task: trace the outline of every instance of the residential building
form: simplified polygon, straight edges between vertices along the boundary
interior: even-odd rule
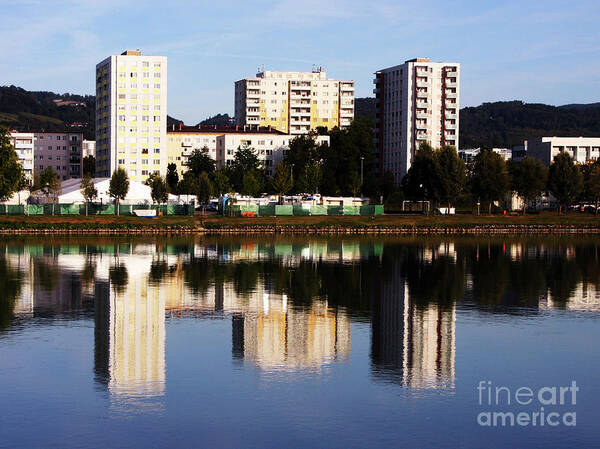
[[[557,155],[561,152],[565,151],[578,163],[583,163],[596,160],[600,155],[600,137],[540,137],[527,140],[527,155],[534,158],[541,160],[545,165],[549,166]]]
[[[268,127],[246,126],[225,127],[211,126],[185,126],[181,125],[170,128],[168,132],[168,163],[175,163],[179,174],[187,171],[186,164],[189,157],[194,150],[202,150],[205,146],[208,151],[209,156],[215,160],[217,169],[233,163],[236,151],[240,148],[251,148],[255,150],[258,157],[262,162],[267,175],[272,175],[277,164],[283,159],[291,141],[295,137]],[[318,145],[329,145],[329,136],[319,136],[314,137]]]
[[[167,160],[166,124],[167,118],[167,56],[146,56],[137,51],[124,51],[121,55],[112,55],[96,65],[96,176],[109,178],[117,167],[125,168],[131,180],[144,181],[154,172],[166,174]]]
[[[34,132],[34,139],[35,148],[34,153],[34,171],[37,176],[48,167],[52,168],[57,174],[61,180],[65,180],[73,178],[81,178],[82,174],[82,157],[83,133],[79,132],[52,133],[40,132]]]
[[[285,133],[296,134],[303,134],[320,127],[332,128],[337,127],[344,128],[350,125],[354,117],[354,81],[328,79],[325,71],[320,67],[310,72],[289,72],[259,71],[254,78],[246,78],[235,82],[235,114],[236,124],[241,126],[245,125],[270,126]]]
[[[85,140],[83,141],[82,152],[82,159],[90,155],[95,157],[96,153],[96,142],[92,140]]]
[[[431,144],[434,148],[450,144],[457,149],[459,144],[460,74],[460,63],[430,62],[428,58],[416,58],[399,65],[377,71],[374,78],[377,111],[375,129],[375,142],[378,171],[382,174],[388,171],[394,175],[395,180],[398,184],[410,168],[414,156],[420,144],[424,142]]]
[[[11,142],[20,161],[27,179],[31,181],[33,180],[34,172],[34,143],[35,139],[33,133],[27,133],[11,132]]]
[[[481,152],[481,148],[474,148],[472,149],[462,149],[458,151],[459,156],[467,163],[472,162],[475,157]],[[513,149],[507,148],[492,148],[492,151],[500,155],[506,161],[511,160],[513,155]]]

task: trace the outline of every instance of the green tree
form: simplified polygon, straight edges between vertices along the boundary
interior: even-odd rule
[[[540,195],[546,186],[548,174],[548,169],[544,166],[542,162],[533,158],[527,157],[518,162],[512,161],[508,164],[509,172],[511,176],[512,184],[512,188],[524,202],[523,211],[525,215],[528,203]]]
[[[403,189],[406,196],[413,199],[419,199],[433,201],[438,201],[440,196],[440,172],[439,161],[433,148],[427,143],[421,143],[412,161],[411,166],[402,182]]]
[[[242,183],[241,194],[246,195],[252,197],[256,197],[260,194],[263,189],[263,184],[254,171],[250,171],[243,176]]]
[[[593,201],[595,204],[595,210],[598,214],[598,206],[600,199],[600,164],[597,160],[596,162],[586,164],[583,171],[584,179],[584,198],[589,201]]]
[[[322,169],[320,161],[312,160],[314,161],[309,162],[305,170],[307,192],[313,194],[318,192],[322,181]]]
[[[227,167],[226,172],[236,192],[242,192],[244,188],[243,183],[244,177],[249,174],[251,174],[253,179],[261,186],[259,190],[262,190],[265,181],[265,177],[261,162],[253,148],[244,146],[239,148],[236,152],[233,163]]]
[[[43,193],[46,197],[46,202],[49,202],[50,197],[52,197],[52,215],[54,215],[54,205],[61,190],[61,182],[58,175],[51,167],[48,167],[42,171],[40,175],[40,187]]]
[[[510,176],[508,170],[507,165],[502,156],[489,149],[482,149],[479,154],[475,157],[470,170],[470,178],[469,180],[473,194],[479,199],[488,205],[488,210],[491,215],[492,205],[494,201],[501,201],[509,191],[510,187]]]
[[[361,188],[361,181],[360,176],[357,172],[353,172],[348,179],[348,184],[347,189],[351,192],[353,197],[357,197],[360,192]]]
[[[0,201],[4,202],[10,199],[14,193],[18,192],[24,178],[24,174],[22,166],[11,142],[10,131],[4,127],[0,127]]]
[[[212,181],[214,189],[214,194],[218,195],[222,195],[229,192],[231,189],[231,185],[229,179],[226,174],[224,170],[216,170],[212,177]]]
[[[201,150],[195,149],[189,157],[185,165],[189,168],[187,169],[192,172],[195,176],[199,176],[203,172],[207,172],[210,176],[215,170],[215,161],[210,157],[208,148],[204,146]]]
[[[92,180],[92,176],[88,173],[85,173],[81,181],[80,188],[81,193],[85,200],[86,204],[86,216],[88,216],[88,210],[89,202],[94,200],[98,196],[98,192]]]
[[[151,189],[151,195],[153,202],[157,203],[159,211],[160,213],[160,205],[168,202],[168,187],[166,182],[161,176],[157,174],[153,174],[148,180],[148,184]]]
[[[452,204],[456,204],[456,202],[465,189],[467,177],[466,166],[464,162],[459,156],[455,148],[451,146],[445,146],[436,152],[436,156],[438,161],[439,178],[440,200],[444,202],[450,208]]]
[[[282,161],[277,166],[271,182],[272,187],[277,194],[281,197],[289,192],[292,188],[294,184],[293,179],[291,173],[291,168],[286,162]]]
[[[213,186],[207,173],[203,171],[197,179],[195,185],[195,193],[197,197],[199,203],[202,204],[204,214],[204,207],[209,201],[213,191]]]
[[[177,187],[179,180],[179,176],[177,172],[177,168],[175,163],[168,163],[167,168],[166,181],[171,192],[177,192]]]
[[[85,157],[82,160],[83,172],[84,177],[87,173],[92,179],[95,175],[95,167],[96,161],[94,156],[93,155],[89,155]]]
[[[391,171],[386,171],[383,175],[381,185],[381,192],[384,198],[384,201],[386,201],[390,195],[396,191],[395,178]]]
[[[561,152],[555,158],[549,168],[548,177],[548,189],[559,202],[559,213],[561,213],[563,205],[567,206],[577,199],[583,189],[583,177],[581,172],[575,164],[569,154],[565,152]]]
[[[116,214],[119,215],[119,210],[120,202],[126,197],[129,190],[129,180],[126,171],[122,168],[117,168],[113,173],[109,185],[109,195],[115,200]]]

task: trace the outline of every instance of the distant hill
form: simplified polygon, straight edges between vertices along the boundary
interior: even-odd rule
[[[227,113],[223,114],[219,113],[200,122],[199,125],[216,125],[221,126],[234,124],[234,118],[229,116]]]
[[[84,96],[66,93],[58,94],[51,92],[31,92],[15,86],[0,86],[0,125],[21,131],[82,131],[87,139],[93,139],[95,132],[95,96]],[[54,100],[73,101],[79,105],[57,105]]]
[[[488,146],[493,147],[511,147],[515,145],[521,145],[525,139],[543,136],[563,136],[567,137],[576,136],[600,136],[600,103],[582,104],[571,104],[557,107],[543,104],[530,104],[519,101],[508,101],[504,102],[484,103],[480,106],[463,108],[460,112],[460,148]],[[355,118],[368,117],[375,120],[375,98],[355,98]]]

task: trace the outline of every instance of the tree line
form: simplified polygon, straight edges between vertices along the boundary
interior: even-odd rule
[[[600,161],[589,162],[585,164],[576,164],[568,153],[562,152],[556,156],[550,167],[546,167],[541,161],[528,157],[518,161],[505,161],[503,157],[490,149],[484,149],[467,165],[452,146],[445,146],[436,150],[426,143],[422,143],[414,157],[411,167],[402,181],[400,188],[395,188],[392,173],[385,173],[383,177],[383,189],[389,201],[397,203],[403,199],[431,201],[435,205],[450,207],[459,204],[472,204],[476,202],[487,207],[490,214],[494,203],[503,203],[509,194],[514,192],[523,202],[525,212],[529,204],[544,193],[549,192],[555,197],[559,205],[559,212],[564,208],[579,202],[594,202],[596,210],[600,199]]]

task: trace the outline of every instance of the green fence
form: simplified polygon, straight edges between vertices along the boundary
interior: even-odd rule
[[[86,208],[85,204],[48,204],[38,205],[34,204],[24,205],[12,205],[0,204],[0,215],[86,215]],[[166,215],[194,215],[194,205],[160,205],[161,212]],[[88,207],[88,215],[114,215],[116,210],[115,205],[111,203],[107,204],[90,203]],[[134,215],[134,211],[138,209],[152,209],[156,210],[159,207],[155,204],[151,205],[145,204],[138,204],[134,205],[119,205],[119,215]]]
[[[382,215],[384,212],[382,205],[344,206],[338,205],[325,206],[321,205],[262,205],[258,206],[254,205],[229,205],[224,208],[224,216],[282,216],[337,215]]]

